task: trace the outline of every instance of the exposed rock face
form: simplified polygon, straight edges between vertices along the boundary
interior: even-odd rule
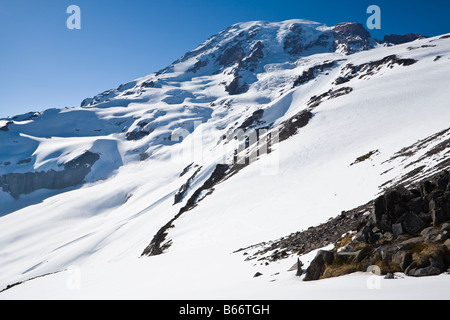
[[[336,65],[334,61],[329,61],[331,62],[326,62],[322,64],[315,66],[314,66],[303,72],[303,74],[298,77],[294,82],[293,88],[294,87],[306,83],[312,80],[317,76],[319,72],[323,72],[326,69],[331,68]]]
[[[97,154],[88,151],[79,157],[64,164],[64,169],[60,171],[51,170],[49,171],[6,174],[0,177],[0,185],[4,192],[10,193],[13,198],[17,200],[21,195],[28,194],[40,189],[62,189],[78,185],[83,183],[85,178],[91,170],[92,165],[101,157]]]
[[[169,228],[174,227],[174,223],[181,215],[195,207],[199,200],[199,196],[203,191],[207,191],[209,193],[213,193],[213,187],[218,183],[225,177],[228,170],[229,170],[229,166],[224,164],[217,164],[214,171],[208,179],[204,183],[201,187],[194,191],[194,192],[183,207],[179,210],[178,214],[163,226],[155,235],[152,240],[150,244],[146,247],[141,255],[149,255],[149,256],[162,254],[163,252],[171,246],[171,240],[166,240],[168,233]],[[183,186],[179,189],[181,190],[184,188]],[[198,173],[196,171],[195,175]]]
[[[339,23],[334,28],[334,35],[336,39],[335,45],[337,50],[345,54],[351,54],[363,50],[367,50],[373,48],[375,45],[375,40],[371,37],[370,33],[366,30],[362,24],[358,23]]]
[[[369,266],[377,265],[383,274],[398,272],[403,272],[409,276],[415,277],[437,275],[446,271],[450,265],[450,193],[449,172],[443,170],[440,174],[416,184],[414,188],[408,189],[400,187],[389,191],[374,200],[371,212],[360,225],[356,234],[352,234],[350,242],[342,240],[336,244],[334,250],[319,253],[306,272],[305,280],[315,280],[330,276],[343,274],[356,271],[366,271]]]
[[[399,35],[393,34],[384,36],[384,42],[395,44],[395,45],[400,44],[407,43],[418,39],[422,39],[427,38],[427,37],[421,34],[417,34],[409,33],[405,35]]]
[[[184,197],[192,182],[201,169],[201,167],[199,167],[194,173],[192,176],[190,176],[186,183],[181,186],[178,191],[174,196],[174,205],[182,201]]]

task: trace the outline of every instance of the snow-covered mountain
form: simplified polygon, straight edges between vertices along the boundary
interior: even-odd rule
[[[53,109],[0,119],[0,289],[18,284],[0,293],[0,298],[137,298],[159,299],[194,298],[312,298],[326,289],[329,297],[342,297],[342,287],[349,286],[348,296],[374,295],[366,288],[356,289],[368,276],[361,275],[350,280],[334,279],[323,284],[305,284],[288,269],[297,259],[297,254],[269,265],[246,261],[238,249],[279,238],[320,223],[373,199],[385,189],[399,182],[413,182],[448,167],[450,108],[450,35],[444,35],[396,45],[379,43],[358,23],[343,23],[332,27],[305,20],[291,20],[277,23],[253,22],[236,24],[213,36],[163,70],[84,100],[79,108]],[[436,286],[435,280],[408,279],[394,287],[391,292],[408,296],[421,293],[403,288],[417,285],[424,290]],[[441,276],[438,286],[448,286],[450,277]],[[262,276],[253,279],[255,272],[262,272]]]

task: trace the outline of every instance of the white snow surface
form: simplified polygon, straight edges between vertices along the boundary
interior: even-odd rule
[[[220,83],[228,79],[227,71],[211,75],[212,65],[207,66],[196,74],[187,71],[197,62],[198,55],[174,63],[168,72],[138,79],[106,94],[88,106],[70,109],[53,109],[42,112],[29,120],[26,115],[0,120],[0,127],[9,122],[9,131],[0,132],[0,174],[54,170],[88,150],[102,154],[83,185],[62,190],[39,190],[15,200],[0,189],[0,289],[23,282],[0,293],[0,299],[375,299],[450,299],[450,275],[414,279],[398,273],[394,281],[367,273],[357,273],[333,279],[305,282],[288,269],[297,261],[297,255],[268,265],[245,261],[245,256],[234,251],[264,241],[273,240],[324,222],[329,218],[368,202],[381,192],[380,186],[387,181],[397,178],[422,164],[418,163],[411,167],[386,161],[403,148],[450,127],[450,39],[436,37],[390,47],[380,47],[346,56],[333,52],[323,52],[293,59],[281,53],[283,33],[293,21],[281,23],[253,22],[234,25],[228,32],[248,31],[257,26],[268,30],[258,37],[266,38],[265,55],[247,92],[230,97]],[[167,233],[172,245],[161,256],[140,256],[158,230],[177,214],[190,196],[210,175],[218,163],[229,163],[235,148],[221,137],[235,129],[256,110],[265,109],[262,121],[276,126],[306,108],[309,98],[342,87],[350,87],[354,90],[349,94],[322,102],[313,112],[313,119],[294,136],[274,146],[275,150],[214,187],[214,192],[203,197],[196,207],[180,216]],[[342,85],[332,84],[346,64],[358,65],[381,59],[390,55],[419,60],[414,65],[382,69],[368,79],[355,78]],[[310,67],[331,60],[339,62],[307,83],[293,88],[294,79]],[[193,173],[201,167],[182,202],[173,206],[174,195]],[[140,140],[127,140],[124,133],[142,129],[149,133]],[[355,159],[373,150],[379,151],[369,160],[353,165]],[[302,20],[295,20],[315,30],[327,30],[324,25]],[[313,252],[300,258],[306,265],[315,256]],[[200,51],[218,39],[213,38],[195,49]],[[195,163],[184,176],[179,175],[190,163]],[[145,81],[154,81],[154,86],[141,87]],[[30,162],[18,165],[19,161],[29,158]],[[262,276],[254,278],[255,272],[262,272]]]

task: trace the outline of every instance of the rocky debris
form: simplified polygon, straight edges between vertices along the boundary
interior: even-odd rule
[[[175,217],[174,217],[161,228],[159,230],[153,238],[151,242],[144,250],[140,256],[152,256],[161,254],[172,245],[172,240],[166,240],[168,234],[168,230],[174,227],[174,223],[181,215],[190,210],[194,208],[201,199],[198,198],[203,191],[207,191],[209,195],[214,191],[213,187],[218,183],[224,179],[230,168],[227,164],[217,164],[214,171],[211,175],[204,183],[200,188],[196,189],[192,195],[186,203],[186,205],[181,208]]]
[[[402,35],[393,34],[384,36],[383,42],[388,43],[390,43],[396,45],[411,42],[419,39],[423,39],[427,38],[427,37],[421,34],[417,34],[409,33],[408,34]]]
[[[90,173],[91,168],[100,157],[99,154],[86,151],[83,155],[64,164],[64,169],[60,171],[51,170],[38,172],[16,173],[11,173],[0,176],[0,185],[3,191],[10,193],[13,198],[17,200],[21,195],[28,194],[40,189],[51,189],[56,190],[79,185],[83,183],[85,178]]]
[[[328,69],[334,67],[336,63],[335,61],[326,61],[322,64],[318,65],[312,67],[307,70],[304,71],[294,82],[293,87],[306,83],[316,78],[319,73],[325,71],[323,70]]]
[[[377,150],[373,150],[364,155],[357,158],[354,162],[349,165],[351,166],[367,160],[371,158],[374,155],[378,154],[379,152],[378,148]]]
[[[372,203],[367,204],[354,209],[350,211],[344,211],[338,216],[330,219],[326,222],[317,226],[313,226],[303,231],[297,232],[277,240],[265,243],[261,243],[237,250],[236,253],[241,252],[247,255],[246,260],[248,261],[256,259],[259,261],[273,262],[290,257],[294,254],[302,255],[334,243],[342,239],[342,235],[347,234],[358,228],[365,220],[366,215],[370,212]],[[248,254],[249,251],[255,251],[254,253]]]
[[[420,182],[410,189],[399,187],[388,191],[373,201],[371,215],[366,215],[354,233],[349,237],[345,237],[336,243],[333,250],[319,252],[306,272],[305,281],[313,280],[350,273],[356,271],[366,271],[369,266],[377,265],[383,274],[401,272],[414,277],[437,275],[446,271],[450,265],[450,176],[448,171],[444,171],[436,175]]]

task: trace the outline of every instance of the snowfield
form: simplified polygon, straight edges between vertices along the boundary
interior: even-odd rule
[[[394,281],[369,273],[358,273],[331,279],[306,282],[289,270],[297,261],[298,255],[267,265],[246,259],[236,250],[261,242],[273,240],[318,224],[376,198],[386,182],[398,180],[413,169],[424,166],[423,175],[432,174],[436,164],[449,156],[446,148],[437,157],[416,161],[418,157],[392,158],[398,151],[450,127],[450,38],[439,36],[394,46],[379,45],[369,41],[371,47],[351,54],[342,54],[342,47],[332,50],[331,27],[303,20],[291,20],[279,23],[254,22],[235,25],[216,35],[166,69],[86,100],[79,108],[57,109],[0,120],[0,155],[0,176],[16,173],[59,171],[88,151],[99,156],[81,183],[61,189],[38,189],[14,199],[4,186],[0,191],[0,291],[0,299],[373,299],[450,299],[450,274],[416,279],[399,273]],[[140,256],[159,230],[185,206],[192,194],[206,182],[218,164],[231,164],[237,145],[233,133],[259,110],[264,110],[261,117],[249,123],[255,128],[275,132],[300,112],[311,108],[312,118],[291,137],[273,145],[271,151],[201,194],[196,200],[196,205],[175,220],[164,241],[168,248],[160,255]],[[348,75],[346,65],[358,66],[382,60],[387,56],[416,60],[412,64],[386,63],[359,69],[357,75],[338,85],[336,79]],[[302,51],[288,53],[285,45],[295,30],[294,25],[302,28]],[[309,69],[333,60],[334,65],[319,72],[302,84],[294,86],[295,80]],[[193,176],[181,202],[174,205],[174,195]],[[334,97],[330,93],[343,88],[351,88],[350,92]],[[355,159],[376,150],[369,159],[355,164]],[[316,253],[299,256],[306,266]],[[426,147],[431,148],[442,140],[433,140]],[[318,98],[319,105],[312,107],[312,98]],[[227,88],[239,90],[231,95]]]

